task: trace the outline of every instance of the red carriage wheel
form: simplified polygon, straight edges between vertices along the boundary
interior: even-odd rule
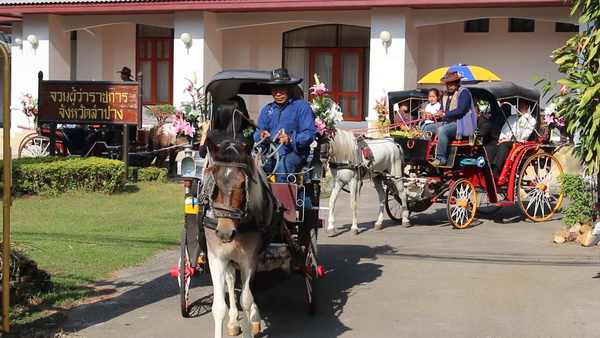
[[[318,278],[323,275],[323,267],[317,266],[317,234],[315,229],[310,229],[310,237],[307,244],[305,264],[303,268],[303,275],[305,279],[306,287],[306,308],[308,313],[312,315],[316,312],[318,289]]]

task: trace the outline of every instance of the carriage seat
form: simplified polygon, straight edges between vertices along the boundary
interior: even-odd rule
[[[454,140],[449,142],[449,151],[446,163],[447,164],[439,166],[441,168],[450,168],[454,167],[455,163],[458,163],[464,156],[461,157],[460,155],[471,150],[469,142],[464,140],[458,141]]]

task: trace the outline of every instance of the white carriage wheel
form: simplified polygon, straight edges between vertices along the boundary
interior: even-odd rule
[[[477,209],[477,193],[473,184],[473,183],[468,180],[463,178],[455,182],[448,193],[447,206],[447,215],[454,228],[463,229],[468,227],[472,222],[475,216]]]
[[[545,153],[538,153],[528,158],[521,169],[515,193],[520,207],[527,217],[534,221],[544,221],[549,219],[557,212],[561,205],[564,195],[561,191],[559,177],[563,172],[563,168],[557,159],[552,155]]]

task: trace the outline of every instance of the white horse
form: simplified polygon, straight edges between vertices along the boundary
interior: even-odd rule
[[[214,291],[212,310],[215,324],[215,338],[222,337],[222,326],[226,313],[230,312],[227,327],[229,336],[236,336],[243,332],[245,336],[258,334],[261,330],[261,318],[251,290],[251,284],[256,271],[259,258],[258,254],[263,244],[263,232],[256,228],[257,224],[272,226],[282,225],[283,219],[277,213],[277,203],[268,192],[268,186],[264,173],[257,168],[250,153],[252,146],[245,146],[233,141],[226,141],[217,146],[207,138],[207,146],[214,159],[213,163],[206,169],[203,190],[209,200],[209,209],[206,216],[210,219],[216,219],[216,226],[214,230],[206,229],[209,263]],[[240,271],[242,288],[241,295],[241,305],[245,315],[240,325],[238,318],[238,310],[236,305],[234,285],[236,268]],[[229,311],[225,302],[225,286],[229,295]]]
[[[330,170],[334,179],[332,192],[329,202],[329,219],[327,229],[328,236],[335,235],[335,226],[334,207],[340,190],[347,185],[350,193],[350,205],[352,212],[351,234],[358,235],[357,204],[357,197],[360,187],[360,181],[364,179],[371,179],[378,194],[379,202],[379,214],[374,226],[375,230],[381,230],[382,226],[386,194],[383,188],[384,172],[391,175],[390,181],[394,184],[404,207],[402,213],[402,227],[410,227],[407,199],[402,178],[404,167],[404,162],[402,149],[390,139],[377,139],[365,140],[372,152],[373,158],[371,165],[364,157],[355,137],[352,133],[339,129],[333,139],[329,142],[328,153]]]

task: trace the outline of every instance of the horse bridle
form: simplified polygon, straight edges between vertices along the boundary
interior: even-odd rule
[[[213,198],[215,191],[210,194],[209,205],[213,212],[214,217],[219,218],[226,218],[239,220],[245,217],[247,213],[248,199],[248,188],[246,191],[246,196],[243,208],[238,208],[218,202],[214,201]],[[218,161],[214,161],[212,165],[218,165],[224,167],[233,167],[242,168],[244,173],[245,180],[245,184],[246,188],[248,187],[248,175],[246,172],[248,168],[248,165],[243,163],[231,163]],[[220,187],[215,181],[214,184],[215,186]]]

